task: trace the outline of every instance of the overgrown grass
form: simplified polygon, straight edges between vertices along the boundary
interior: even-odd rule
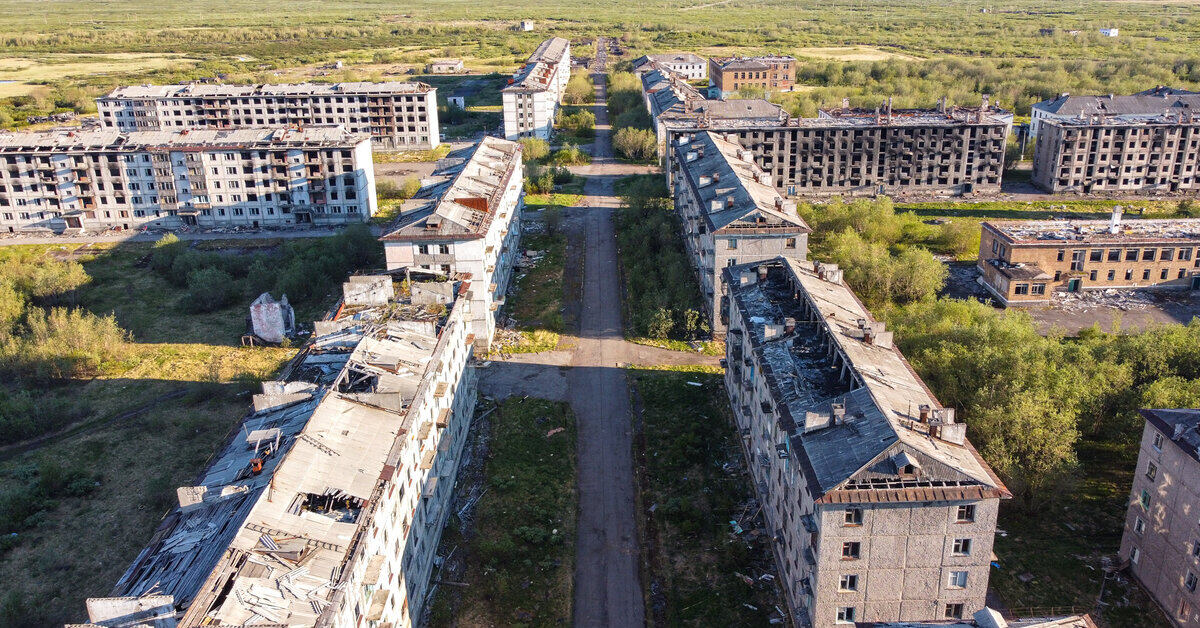
[[[522,235],[522,249],[541,252],[543,257],[517,277],[515,291],[506,301],[506,313],[516,320],[518,329],[529,332],[543,330],[559,335],[565,330],[562,315],[563,283],[563,267],[565,251],[565,237],[555,229],[547,233]],[[541,335],[540,343],[548,342],[549,336]],[[555,208],[546,212],[557,212]]]
[[[629,341],[639,344],[677,351],[698,353],[709,356],[720,356],[725,354],[724,342],[708,340],[696,341],[700,348],[693,347],[691,342],[681,340],[648,338],[642,337],[626,337]]]
[[[475,532],[467,548],[466,588],[442,587],[434,607],[445,609],[434,613],[433,626],[510,625],[545,627],[569,625],[571,621],[577,492],[576,487],[576,425],[568,404],[534,399],[509,398],[491,416],[490,453],[484,469],[486,488],[475,509]],[[451,595],[458,596],[454,620],[446,607],[455,605],[443,599]]]
[[[436,148],[428,150],[404,151],[389,152],[377,151],[372,153],[372,159],[374,163],[407,163],[430,162],[436,161],[443,158],[450,152],[451,148],[449,144],[441,143]]]
[[[1004,531],[995,538],[995,550],[1001,568],[992,570],[990,584],[1010,608],[1072,606],[1091,610],[1100,592],[1105,558],[1115,556],[1120,542],[1136,458],[1130,448],[1107,442],[1091,440],[1080,443],[1079,454],[1083,468],[1082,479],[1075,488],[1072,498],[1043,512],[1032,514],[1008,503],[1002,505],[997,528]],[[1117,627],[1164,627],[1169,625],[1151,600],[1135,585],[1110,579],[1105,586],[1104,600],[1108,605],[1099,617],[1105,625]],[[1027,584],[1019,578],[1026,573],[1034,577]]]
[[[743,468],[720,374],[631,369],[635,407],[641,402],[642,434],[638,440],[645,452],[637,452],[643,507],[650,520],[646,533],[649,555],[646,569],[661,599],[650,598],[646,609],[661,608],[661,616],[650,623],[678,626],[768,626],[769,613],[776,601],[773,583],[757,579],[773,566],[765,539],[752,534],[734,535],[729,522],[737,519],[745,528],[751,528],[748,506],[752,494],[746,474],[731,470]],[[754,585],[747,585],[737,574],[754,577]]]

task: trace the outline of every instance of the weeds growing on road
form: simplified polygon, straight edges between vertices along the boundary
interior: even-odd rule
[[[631,370],[635,409],[640,400],[642,433],[638,439],[642,451],[635,452],[642,490],[643,511],[649,521],[645,536],[649,599],[645,607],[655,614],[655,624],[678,626],[765,626],[779,601],[772,581],[759,578],[773,568],[765,535],[755,530],[755,514],[748,505],[752,498],[720,374]],[[736,520],[748,533],[735,534],[729,523]],[[753,579],[748,585],[742,576]]]
[[[475,508],[475,530],[468,547],[466,586],[449,592],[450,587],[442,587],[434,603],[433,626],[470,625],[520,625],[544,628],[571,624],[577,498],[576,483],[576,422],[567,404],[534,399],[509,398],[491,416],[490,454],[485,466],[486,489]]]

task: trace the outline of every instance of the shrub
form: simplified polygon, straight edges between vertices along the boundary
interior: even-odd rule
[[[590,137],[594,136],[595,128],[595,115],[589,111],[584,110],[569,114],[560,114],[558,124],[560,129],[580,137]]]
[[[594,99],[594,88],[590,78],[586,73],[579,72],[572,75],[569,80],[564,93],[564,102],[567,104],[575,104],[575,105],[591,103]]]
[[[524,138],[519,141],[522,146],[523,160],[527,162],[537,161],[543,159],[549,155],[550,149],[548,142],[546,140],[538,138]]]
[[[188,274],[187,285],[187,303],[190,310],[196,312],[211,312],[222,308],[231,303],[236,295],[241,292],[236,290],[233,278],[221,269],[213,267],[203,267],[192,271]]]
[[[628,159],[640,161],[651,161],[657,157],[657,139],[654,133],[648,130],[627,127],[618,130],[613,137],[613,145],[619,154]]]
[[[551,159],[552,163],[560,165],[577,165],[590,163],[591,159],[589,155],[583,151],[578,146],[571,144],[566,144],[564,147],[557,151]],[[559,177],[557,170],[550,172],[552,180],[552,182]]]
[[[394,199],[406,200],[412,198],[419,192],[421,185],[418,179],[410,177],[405,179],[402,183],[398,185],[394,182],[390,180],[378,180],[376,183],[376,192],[379,199],[396,200]]]

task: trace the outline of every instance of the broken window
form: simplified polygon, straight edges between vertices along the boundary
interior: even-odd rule
[[[1134,530],[1139,535],[1144,533],[1145,526],[1145,522],[1139,517],[1135,517]]]
[[[853,507],[845,509],[844,518],[844,524],[848,526],[855,526],[862,525],[863,519],[863,511],[861,508]]]
[[[1154,261],[1156,249],[1151,248],[1143,249],[1142,261]]]
[[[970,555],[972,542],[972,539],[968,538],[963,538],[959,539],[955,539],[953,543],[952,552],[953,555],[962,556]]]
[[[1101,262],[1103,258],[1103,250],[1098,249],[1090,251],[1089,261],[1094,262]]]
[[[1151,462],[1148,466],[1146,473],[1147,478],[1152,481],[1156,479],[1157,471],[1157,466]]]
[[[1137,261],[1138,255],[1138,249],[1126,249],[1125,261]]]
[[[1112,262],[1119,262],[1121,257],[1121,249],[1109,249],[1107,256],[1107,261]]]
[[[975,505],[961,505],[957,507],[956,522],[963,523],[975,522]]]
[[[843,559],[858,559],[860,556],[860,552],[861,546],[860,542],[843,542],[842,555]]]
[[[1014,293],[1016,295],[1029,295],[1029,284],[1023,283],[1015,284]]]
[[[1163,443],[1163,434],[1155,432],[1153,439],[1153,447],[1157,450],[1161,451]]]
[[[839,588],[840,591],[856,591],[857,589],[858,576],[853,574],[849,575],[842,575],[840,579]]]
[[[964,610],[964,604],[960,603],[948,603],[945,607],[944,619],[962,619]]]
[[[1189,592],[1195,592],[1197,584],[1197,576],[1189,570],[1186,575],[1185,582],[1185,586]]]
[[[855,607],[840,607],[837,612],[837,623],[852,623],[856,621],[856,611]]]
[[[1149,510],[1150,506],[1150,495],[1147,490],[1143,489],[1140,498],[1140,502],[1144,509]]]
[[[1031,286],[1031,295],[1044,295],[1046,288],[1046,284],[1042,283],[1036,283]]]

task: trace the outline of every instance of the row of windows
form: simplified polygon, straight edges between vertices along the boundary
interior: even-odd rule
[[[972,549],[972,538],[956,538],[953,542],[951,552],[951,556],[970,556]],[[842,560],[858,560],[861,556],[861,542],[857,541],[845,541],[842,545]]]
[[[862,526],[864,519],[864,510],[860,507],[850,507],[844,510],[843,526]],[[976,506],[971,504],[966,505],[960,505],[956,508],[955,515],[955,523],[974,523],[976,515]]]
[[[849,624],[858,622],[857,607],[839,607],[836,616],[836,622],[842,624]],[[962,619],[965,611],[965,607],[963,603],[946,603],[943,608],[943,619]]]
[[[1176,257],[1176,247],[1166,248],[1132,248],[1124,249],[1118,248],[1106,249],[1091,249],[1088,253],[1088,262],[1111,262],[1128,261],[1148,261],[1173,261]],[[1190,261],[1193,257],[1193,247],[1177,248],[1177,258],[1182,261]],[[1073,250],[1072,255],[1072,261],[1082,261],[1082,250]],[[1065,261],[1066,249],[1058,249],[1056,261]],[[993,253],[996,249],[996,241],[993,241]],[[1200,258],[1200,249],[1196,253]]]

